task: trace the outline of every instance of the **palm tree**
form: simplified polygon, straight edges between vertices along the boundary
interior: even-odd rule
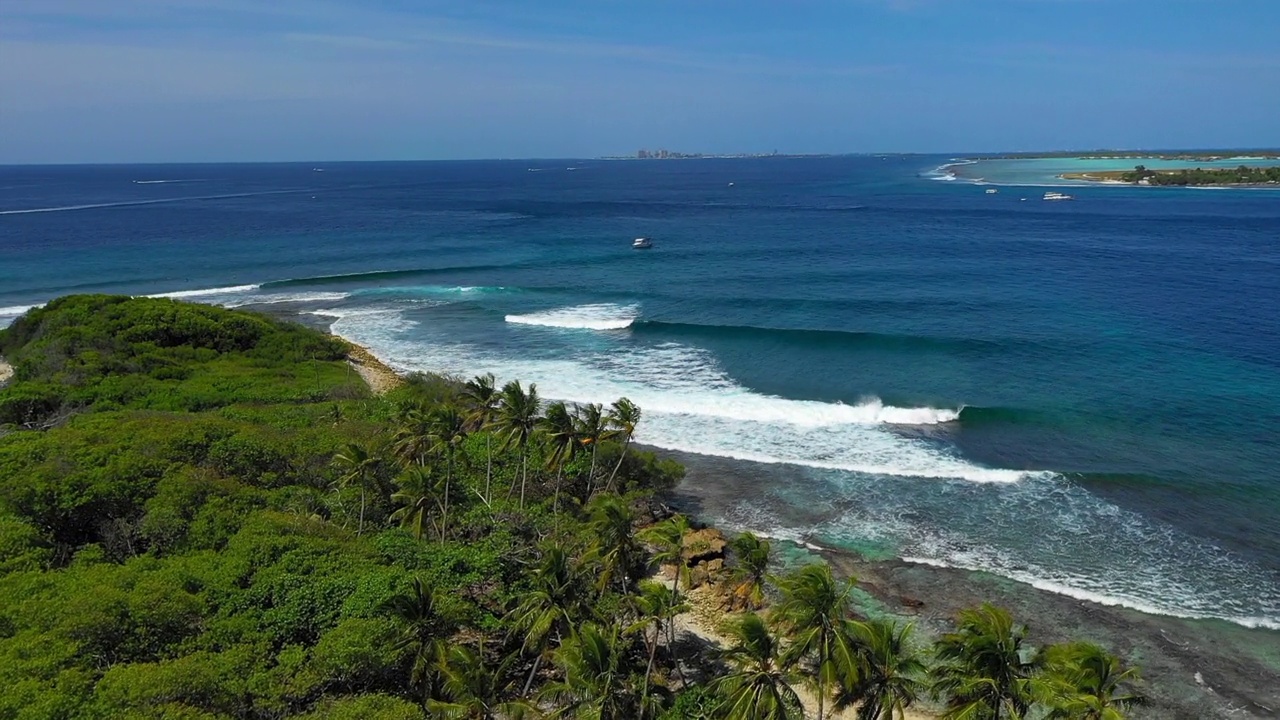
[[[615,478],[624,460],[636,427],[640,421],[641,409],[624,396],[613,403],[607,417],[608,424],[623,441],[623,446],[618,461],[610,475],[606,488],[607,492],[612,492]]]
[[[805,566],[780,579],[778,583],[783,596],[782,601],[775,607],[771,616],[786,633],[790,643],[788,654],[792,659],[810,658],[814,666],[811,681],[815,686],[818,702],[817,720],[823,719],[827,685],[838,674],[838,668],[852,666],[854,653],[851,638],[842,632],[844,621],[849,612],[849,596],[853,586],[853,580],[840,583],[835,580],[828,565],[818,563]]]
[[[672,618],[687,609],[687,605],[680,603],[676,598],[671,588],[664,583],[653,581],[642,581],[639,586],[640,592],[631,599],[638,619],[626,630],[630,632],[642,632],[648,655],[641,696],[648,697],[650,681],[658,648]],[[640,716],[642,720],[645,707],[642,707]],[[648,633],[652,628],[652,639]]]
[[[1121,660],[1095,644],[1084,642],[1048,647],[1045,656],[1048,672],[1049,695],[1048,702],[1052,709],[1048,717],[1065,720],[1124,720],[1123,710],[1145,702],[1146,698],[1124,687],[1139,679],[1137,668],[1126,668]]]
[[[414,578],[409,592],[395,596],[386,602],[383,608],[400,626],[400,631],[391,648],[394,653],[408,652],[412,659],[410,678],[411,685],[419,689],[425,698],[431,691],[436,658],[440,655],[444,640],[452,630],[455,624],[451,615],[442,608],[442,596],[420,578]]]
[[[630,584],[632,573],[642,552],[633,533],[634,516],[629,506],[617,495],[601,495],[590,504],[588,525],[595,542],[589,555],[602,566],[598,585],[605,588],[612,579],[618,579],[620,593],[625,594]]]
[[[518,718],[531,709],[520,701],[502,701],[501,697],[509,691],[510,683],[508,679],[512,658],[496,663],[487,662],[482,651],[476,651],[464,646],[455,645],[442,654],[437,666],[440,676],[440,693],[446,700],[430,700],[427,705],[433,717],[463,720],[491,720],[495,718]]]
[[[417,539],[422,539],[425,528],[435,510],[440,507],[440,482],[430,467],[415,465],[408,468],[397,481],[398,489],[390,498],[400,507],[391,514],[390,519],[412,532]]]
[[[731,672],[714,680],[710,688],[721,699],[715,714],[727,720],[789,720],[803,717],[802,704],[792,685],[800,679],[787,655],[782,653],[779,639],[771,633],[764,621],[754,613],[748,613],[729,631],[734,645],[723,653],[723,657],[734,668]]]
[[[579,446],[577,431],[572,416],[564,402],[556,402],[547,407],[546,414],[540,424],[540,428],[549,445],[551,451],[548,460],[548,468],[554,467],[557,473],[556,480],[554,506],[558,525],[559,499],[564,467],[575,455]]]
[[[906,710],[926,688],[920,679],[925,671],[925,665],[911,644],[912,625],[897,626],[887,620],[870,620],[865,622],[847,621],[844,632],[855,639],[858,655],[856,666],[841,669],[841,682],[834,705],[837,710],[841,710],[861,701],[857,714],[858,720],[883,720],[904,719]]]
[[[935,643],[935,653],[940,662],[933,668],[933,693],[947,701],[946,718],[1018,719],[1023,717],[1040,687],[1033,676],[1040,663],[1023,659],[1023,644],[1026,628],[1015,627],[1011,614],[988,603],[980,607],[963,611],[958,615],[956,631],[942,635]]]
[[[357,444],[348,444],[345,450],[336,455],[334,461],[340,473],[336,486],[342,489],[355,485],[359,487],[361,500],[358,530],[357,535],[362,535],[366,506],[366,493],[370,485],[375,482],[379,459]]]
[[[488,430],[496,420],[499,401],[499,397],[495,384],[495,377],[491,372],[483,375],[479,375],[466,382],[463,393],[468,405],[467,419],[472,431]],[[486,481],[483,499],[487,505],[491,503],[492,458],[492,433],[485,433],[486,449]]]
[[[438,408],[431,414],[429,425],[433,442],[432,451],[445,457],[446,463],[446,473],[445,484],[442,496],[442,515],[440,527],[441,541],[446,540],[453,464],[456,449],[465,439],[467,432],[465,419],[455,406],[447,405]]]
[[[691,530],[686,516],[677,514],[642,531],[641,539],[657,547],[651,558],[660,565],[670,564],[675,566],[675,576],[671,594],[672,606],[680,604],[680,586],[682,582],[688,583],[688,569],[685,558],[685,539]],[[674,626],[668,625],[669,647],[674,647]]]
[[[587,615],[587,598],[583,586],[581,571],[562,548],[550,545],[544,552],[540,564],[533,574],[533,587],[507,616],[512,628],[525,636],[521,652],[535,655],[533,667],[523,688],[522,695],[527,696],[542,659],[553,643],[559,644],[578,620]]]
[[[429,408],[424,405],[409,405],[397,413],[396,423],[397,427],[391,438],[391,449],[396,458],[406,467],[413,464],[424,465],[432,446],[431,429],[431,414]]]
[[[735,561],[731,575],[734,585],[730,601],[732,607],[737,607],[739,603],[748,610],[757,609],[763,605],[765,584],[767,576],[771,547],[770,543],[749,532],[745,532],[728,543]]]
[[[571,634],[554,655],[564,679],[550,684],[543,689],[542,697],[559,705],[552,717],[592,718],[590,720],[629,720],[637,715],[637,707],[646,704],[646,697],[637,697],[627,668],[625,647],[620,643],[618,627],[603,628],[589,622]]]
[[[500,394],[501,404],[498,410],[497,425],[505,436],[503,444],[504,450],[513,447],[519,448],[521,454],[522,474],[520,489],[520,508],[524,507],[528,468],[528,446],[537,425],[540,404],[535,385],[531,384],[527,393],[523,389],[519,381],[512,381],[504,385]]]
[[[576,407],[575,418],[579,442],[585,447],[590,447],[591,459],[585,498],[590,499],[594,486],[596,463],[599,445],[603,440],[607,440],[613,434],[606,422],[602,406],[598,404],[589,404]]]

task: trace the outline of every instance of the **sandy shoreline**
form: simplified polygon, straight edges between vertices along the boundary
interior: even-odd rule
[[[1151,614],[1060,595],[993,574],[893,560],[869,560],[847,549],[823,548],[816,551],[841,577],[857,577],[860,586],[879,606],[871,609],[914,622],[923,638],[947,631],[956,612],[988,601],[1007,608],[1030,627],[1029,638],[1034,646],[1084,639],[1101,644],[1140,665],[1149,704],[1130,713],[1130,719],[1203,720],[1210,718],[1280,718],[1280,631],[1247,628],[1216,620],[1194,620]],[[714,524],[721,495],[728,492],[726,480],[751,477],[753,464],[720,460],[651,448],[686,465],[690,474],[669,500],[678,510],[699,521]],[[402,377],[362,346],[351,344],[350,362],[378,395],[404,382]],[[725,615],[713,601],[697,603],[681,620],[681,629],[710,643],[724,643],[718,628]],[[933,716],[918,713],[908,719],[924,720]],[[723,477],[724,468],[731,467],[732,478]],[[787,542],[775,541],[775,549]]]
[[[349,347],[347,361],[363,379],[375,395],[382,395],[405,383],[403,378],[364,347],[346,340]]]

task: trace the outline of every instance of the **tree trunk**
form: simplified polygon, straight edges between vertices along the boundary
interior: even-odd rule
[[[449,496],[451,485],[452,458],[450,453],[447,459],[446,482],[444,490],[442,519],[441,522],[441,541],[444,542],[447,536],[447,527],[449,503]]]
[[[615,466],[607,482],[606,491],[612,492],[615,478],[620,469],[631,441],[631,436],[628,434],[618,461]]]
[[[592,455],[588,479],[587,500],[589,500],[594,487],[594,474],[596,463],[597,451],[599,442],[598,439],[592,445]]]
[[[362,484],[361,489],[361,505],[357,535],[358,537],[362,534],[366,503],[365,487]]]
[[[524,510],[527,479],[528,455],[528,450],[526,446],[522,460],[522,474],[520,498],[520,509]]]
[[[670,617],[667,622],[669,640],[668,641],[668,648],[674,667],[683,687],[687,687],[688,682],[683,673],[675,647],[676,639],[674,613],[669,610]],[[679,593],[678,588],[680,573],[678,565],[677,568],[676,579],[673,585],[672,604],[670,609],[674,609],[679,603]]]
[[[559,526],[559,498],[563,475],[563,463],[558,466],[554,495],[554,503],[553,503],[555,519],[555,529],[558,534]]]
[[[486,433],[486,454],[487,458],[486,471],[485,502],[487,506],[491,504],[491,474],[492,462],[491,439],[491,433]]]
[[[654,637],[650,649],[644,679],[640,705],[639,720],[643,720],[650,679],[660,638],[661,626],[655,629]]]
[[[527,697],[530,691],[534,679],[539,668],[542,657],[542,653],[540,653],[536,656],[534,664],[525,684],[521,694],[522,697]]]
[[[824,714],[824,699],[825,701],[824,684],[822,678],[822,671],[820,665],[819,669],[818,680],[818,705],[817,720],[823,720]]]

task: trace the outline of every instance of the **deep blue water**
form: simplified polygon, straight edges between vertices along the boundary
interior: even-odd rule
[[[400,367],[534,380],[545,397],[606,402],[627,394],[646,412],[638,439],[657,447],[768,463],[744,466],[721,521],[772,533],[1004,574],[1052,589],[1162,612],[1280,626],[1280,191],[1078,187],[1074,203],[1041,203],[1034,188],[1006,187],[997,195],[965,182],[936,182],[931,174],[947,157],[606,162],[586,160],[324,165],[144,166],[0,168],[0,325],[32,305],[70,292],[166,293],[230,305],[269,303],[333,318],[334,328]],[[1025,180],[1026,171],[997,167],[978,174],[990,182]],[[652,251],[629,249],[639,234],[655,239]]]

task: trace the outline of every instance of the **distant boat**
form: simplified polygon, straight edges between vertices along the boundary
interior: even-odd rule
[[[1074,200],[1073,196],[1058,192],[1050,191],[1045,193],[1042,199],[1046,201],[1055,201]]]
[[[647,249],[652,248],[653,244],[651,240],[647,238],[642,237],[634,239],[632,247],[634,249]]]
[[[985,190],[986,195],[987,194],[996,194],[998,193],[998,189],[992,188],[990,188]]]
[[[732,187],[736,184],[733,182],[729,182],[728,185],[730,187]]]

